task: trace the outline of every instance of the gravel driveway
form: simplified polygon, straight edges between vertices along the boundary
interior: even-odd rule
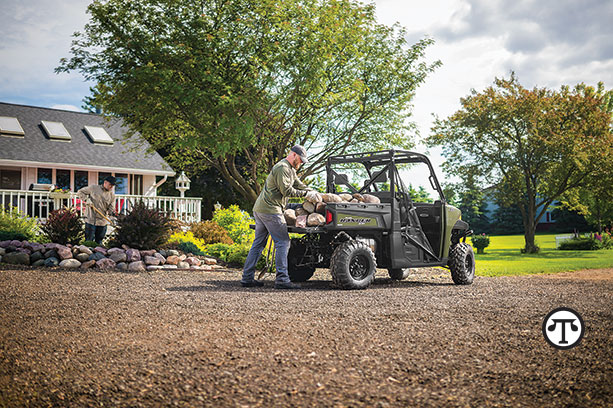
[[[0,406],[282,406],[366,406],[370,407],[449,406],[518,406],[613,406],[613,269],[537,276],[491,278],[477,277],[472,286],[455,286],[441,270],[420,270],[401,282],[390,282],[385,271],[379,271],[374,285],[363,291],[335,291],[327,271],[321,271],[299,291],[274,290],[269,277],[263,289],[244,289],[238,283],[238,270],[211,272],[170,272],[142,274],[0,269]],[[582,315],[586,325],[585,337],[577,347],[561,352],[546,343],[540,329],[546,313],[559,306],[572,307]]]

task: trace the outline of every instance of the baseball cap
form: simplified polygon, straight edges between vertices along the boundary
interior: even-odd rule
[[[304,147],[300,145],[296,145],[291,148],[291,151],[295,152],[300,158],[302,162],[302,163],[306,164],[308,161],[307,153]]]

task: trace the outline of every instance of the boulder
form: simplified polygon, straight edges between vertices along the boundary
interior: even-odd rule
[[[343,201],[343,200],[339,195],[331,193],[327,193],[322,195],[323,201],[326,203],[330,203],[328,202],[334,203],[338,203]]]
[[[142,272],[146,271],[146,266],[144,262],[142,261],[135,261],[128,264],[128,271],[133,272]]]
[[[44,255],[47,259],[52,257],[54,258],[58,258],[59,260],[59,256],[56,250],[54,249],[48,249],[45,253]]]
[[[295,226],[301,228],[305,228],[307,224],[307,216],[305,215],[299,215],[301,216],[297,216]]]
[[[26,254],[30,255],[32,253],[31,250],[23,247],[18,247],[20,248],[16,248],[16,252],[26,253]]]
[[[171,255],[177,256],[179,255],[179,251],[172,249],[166,251],[169,256],[173,256]]]
[[[114,247],[107,250],[107,256],[109,256],[113,254],[114,253],[125,253],[125,250],[121,248]]]
[[[320,202],[316,204],[315,212],[324,215],[326,210],[326,203],[324,202]]]
[[[296,217],[303,215],[307,215],[309,214],[304,208],[300,207],[296,209],[295,210]]]
[[[146,270],[151,271],[158,270],[162,270],[164,269],[163,266],[157,265],[148,265],[146,268]]]
[[[4,263],[20,265],[30,265],[30,255],[26,253],[22,252],[10,252],[5,254],[2,258],[2,259]]]
[[[82,263],[88,261],[90,255],[86,254],[88,253],[83,253],[79,252],[75,257],[78,261]]]
[[[99,246],[94,248],[94,252],[95,252],[101,253],[106,256],[107,254],[107,249],[103,247]]]
[[[177,264],[177,268],[182,269],[189,269],[190,267],[190,266],[187,262],[183,261],[182,261]]]
[[[71,259],[72,257],[72,253],[71,249],[65,246],[61,246],[57,248],[57,252],[61,260]]]
[[[123,249],[127,251],[127,250],[131,248],[125,244],[123,244],[121,245],[122,249]]]
[[[325,217],[322,215],[318,213],[313,213],[308,216],[307,223],[308,226],[317,226],[324,225],[325,223]]]
[[[114,261],[110,258],[103,258],[97,261],[96,260],[96,265],[99,269],[106,270],[114,269],[116,266],[116,262]]]
[[[168,254],[166,250],[162,249],[157,252],[165,258],[169,255]]]
[[[83,269],[88,269],[92,267],[96,264],[96,261],[94,260],[90,260],[82,263],[80,268]]]
[[[23,246],[23,245],[22,241],[15,240],[11,240],[9,244],[9,246],[14,246],[12,247],[19,248]]]
[[[48,257],[50,258],[46,258],[45,261],[44,266],[47,267],[55,267],[59,265],[59,259],[55,257]]]
[[[166,264],[175,265],[177,265],[180,261],[179,257],[175,255],[170,255],[166,260]]]
[[[126,252],[127,259],[125,260],[130,263],[133,262],[137,262],[141,260],[141,256],[139,250],[133,249],[128,249]]]
[[[157,252],[154,250],[141,250],[140,252],[141,258],[143,258],[147,256],[152,256]]]
[[[187,257],[188,256],[184,254],[180,254],[182,255],[179,255],[179,260],[181,261],[185,261],[185,260]]]
[[[177,265],[168,264],[164,264],[166,265],[163,265],[163,269],[167,270],[170,269],[177,269]]]
[[[34,262],[33,261],[31,266],[36,267],[41,267],[45,265],[45,259],[39,259]]]
[[[72,269],[81,267],[81,263],[77,260],[72,258],[62,260],[59,264],[59,266],[63,268],[68,268]]]
[[[292,209],[286,209],[284,212],[284,217],[288,226],[292,226],[295,225],[296,215],[296,211]]]
[[[126,262],[127,260],[127,256],[125,252],[120,250],[121,251],[118,251],[107,254],[110,259],[117,263]]]
[[[121,271],[124,271],[128,269],[128,264],[124,262],[119,262],[121,263],[117,263],[116,268],[117,269]]]
[[[310,201],[306,201],[302,204],[302,208],[308,212],[309,214],[314,212],[315,210],[315,203],[309,202]]]
[[[322,201],[322,194],[318,193],[314,194],[309,201],[309,199],[306,199],[313,204],[317,204],[315,203]]]
[[[354,198],[350,201],[348,202],[353,203],[359,203],[360,201],[358,199]]]
[[[92,252],[90,248],[84,245],[81,245],[77,247],[81,253],[84,253],[91,256]]]
[[[103,254],[98,252],[94,252],[89,256],[88,260],[94,260],[98,262],[99,261],[103,259],[106,259],[104,255]]]
[[[353,198],[354,197],[350,194],[346,193],[343,193],[339,194],[339,196],[343,201],[348,202],[352,200]]]
[[[0,241],[0,248],[7,248],[10,244],[11,241],[9,240],[3,240],[5,241]]]
[[[355,193],[351,196],[353,196],[353,198],[360,202],[363,202],[364,200],[364,199],[362,195],[358,193]]]
[[[157,258],[153,256],[144,256],[144,263],[147,265],[158,265],[160,264],[160,260]]]
[[[157,251],[153,256],[160,260],[160,265],[162,265],[166,263],[166,259],[161,253],[157,253]]]
[[[44,245],[37,243],[27,243],[24,247],[28,249],[33,253],[38,251],[42,253],[43,252],[45,248]]]
[[[204,259],[204,263],[207,265],[215,265],[217,264],[217,260],[212,258],[205,257]]]
[[[6,253],[6,249],[4,247],[0,247],[0,256],[4,255]]]
[[[369,194],[364,194],[363,197],[363,201],[366,203],[373,203],[377,204],[381,202],[379,198],[373,195]]]
[[[185,259],[185,262],[189,264],[191,266],[200,266],[201,264],[201,262],[198,258],[194,257],[189,257]]]
[[[30,256],[30,262],[33,264],[38,261],[40,260],[44,260],[44,255],[39,251],[34,251]]]
[[[76,258],[76,255],[80,253],[79,248],[75,246],[76,247],[72,247],[71,250],[73,258]]]

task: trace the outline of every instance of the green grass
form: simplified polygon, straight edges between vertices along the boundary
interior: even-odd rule
[[[560,251],[555,248],[555,235],[569,235],[567,234],[539,234],[536,238],[536,243],[541,249],[540,253],[527,255],[521,254],[520,250],[525,244],[523,235],[501,236],[490,236],[490,246],[486,248],[484,254],[475,254],[476,260],[476,275],[481,276],[495,276],[518,275],[559,272],[601,268],[613,268],[613,250],[581,251]],[[469,237],[466,242],[471,242]]]

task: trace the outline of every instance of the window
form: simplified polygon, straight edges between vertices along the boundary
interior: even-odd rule
[[[56,184],[58,188],[66,189],[70,189],[71,185],[71,174],[70,170],[63,170],[60,169],[56,170]]]
[[[41,124],[50,139],[56,140],[71,141],[71,136],[61,122],[41,121]]]
[[[0,169],[0,189],[20,190],[21,186],[21,170],[8,170]]]
[[[141,175],[130,175],[130,194],[135,195],[143,195],[143,176]]]
[[[110,172],[99,172],[98,175],[98,184],[101,185],[102,185],[105,179],[106,178],[112,175]]]
[[[128,190],[128,175],[126,174],[122,174],[117,173],[115,174],[116,180],[115,194],[127,194]]]
[[[52,169],[50,169],[38,168],[38,170],[37,183],[42,184],[52,184]]]
[[[24,132],[17,118],[0,116],[0,133],[4,135],[4,134],[14,136],[23,136]]]
[[[114,141],[108,134],[104,128],[100,127],[89,126],[85,126],[84,129],[89,138],[96,144],[101,144],[112,145]]]
[[[82,188],[83,188],[89,185],[88,178],[88,172],[86,171],[75,171],[74,174],[75,179],[74,181],[75,187],[75,191],[77,191]]]

